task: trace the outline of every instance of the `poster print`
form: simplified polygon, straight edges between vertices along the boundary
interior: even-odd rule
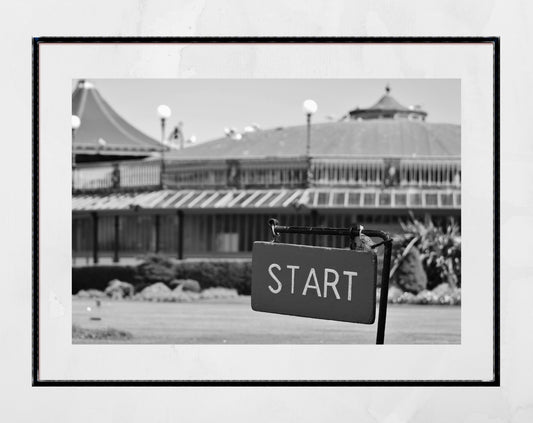
[[[458,65],[431,77],[415,78],[393,72],[387,78],[373,79],[362,72],[348,79],[342,69],[311,80],[299,68],[258,71],[254,78],[244,78],[232,68],[207,71],[208,60],[194,56],[198,72],[194,78],[154,73],[154,64],[138,63],[147,70],[133,79],[127,70],[114,70],[107,79],[92,77],[88,66],[83,77],[60,80],[71,70],[49,78],[42,76],[37,111],[52,98],[49,90],[62,81],[70,90],[70,103],[63,104],[72,148],[62,150],[63,164],[54,170],[39,156],[40,246],[48,240],[42,218],[59,226],[62,217],[72,222],[71,233],[57,253],[71,258],[72,267],[60,270],[66,281],[47,284],[42,277],[36,299],[46,298],[47,307],[36,307],[49,315],[68,293],[70,317],[56,318],[47,338],[39,335],[41,367],[50,369],[50,380],[127,380],[142,384],[157,380],[167,383],[243,383],[246,379],[266,384],[273,381],[359,384],[363,381],[402,381],[433,380],[448,383],[463,379],[494,384],[496,365],[493,352],[497,347],[494,314],[487,312],[485,321],[470,320],[475,309],[460,302],[475,264],[471,252],[461,247],[465,227],[475,232],[481,223],[472,220],[472,165],[490,163],[498,147],[492,114],[494,91],[476,111],[489,113],[493,123],[481,129],[463,128],[463,116],[476,109],[468,97],[473,84]],[[273,216],[290,225],[309,227],[357,227],[386,230],[394,239],[386,344],[398,344],[407,355],[421,344],[429,346],[427,364],[441,354],[443,343],[453,347],[458,362],[442,366],[442,373],[429,375],[421,365],[420,374],[330,365],[309,374],[305,366],[258,368],[255,360],[270,352],[281,360],[281,350],[294,354],[304,348],[317,358],[332,351],[342,363],[348,350],[364,357],[363,344],[373,344],[375,331],[362,325],[254,312],[250,306],[252,242],[269,240],[268,219]],[[106,346],[110,365],[120,349],[133,359],[147,351],[139,345],[151,345],[151,354],[172,361],[165,353],[171,344],[184,357],[170,378],[156,369],[146,382],[120,368],[65,369],[45,345],[60,338],[70,353],[86,355],[91,348]],[[351,48],[364,52],[370,68],[382,49],[410,56],[416,48],[427,55],[426,45],[409,44],[406,40],[370,44],[353,39],[340,44],[349,56]],[[244,44],[277,61],[287,54],[298,54],[310,61],[306,50],[330,48],[303,39],[300,51],[277,39],[266,45]],[[350,239],[288,235],[287,243],[348,249]],[[485,219],[492,218],[495,203],[492,167],[477,198],[489,206]],[[231,376],[220,368],[220,347],[230,363],[251,349],[255,358],[245,361]],[[194,48],[226,52],[239,47],[235,42],[205,41]],[[45,183],[55,171],[70,173],[63,190]],[[462,333],[463,326],[479,325],[482,342],[472,343]],[[55,215],[45,205],[57,195],[66,209]],[[40,40],[36,47],[53,59],[55,44]],[[48,249],[39,274],[46,274],[56,252]],[[56,146],[41,123],[39,145]],[[487,359],[470,366],[475,348],[484,348]],[[492,88],[494,64],[487,60],[487,76],[479,79]],[[187,42],[168,39],[161,44],[171,52]],[[449,55],[464,55],[470,46],[452,45]],[[472,147],[481,135],[489,137],[474,156]],[[487,285],[486,305],[496,301],[495,292]],[[63,48],[85,55],[84,47],[65,44]],[[436,42],[433,47],[448,55],[448,47]],[[497,283],[489,261],[487,277]],[[94,42],[104,55],[108,44]],[[487,53],[494,42],[486,40]],[[123,48],[142,48],[134,43]]]

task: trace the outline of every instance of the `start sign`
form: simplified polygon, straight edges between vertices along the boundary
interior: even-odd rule
[[[252,268],[252,310],[259,311],[348,322],[371,324],[375,321],[377,259],[375,253],[371,252],[264,242],[255,242],[253,247]]]

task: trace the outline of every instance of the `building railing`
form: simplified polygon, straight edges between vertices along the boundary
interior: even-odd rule
[[[449,187],[460,186],[461,171],[459,160],[431,159],[426,160],[406,159],[337,159],[320,158],[312,160],[312,172],[314,176],[314,185],[319,186],[325,185],[350,186],[388,186]]]
[[[140,161],[129,161],[107,164],[81,164],[74,169],[73,184],[73,191],[109,191],[153,189],[157,187],[175,189],[268,188],[282,187],[286,188],[321,187],[400,187],[449,188],[460,187],[461,183],[460,159],[380,158],[313,158],[310,162],[312,179],[308,181],[307,160],[304,156],[295,158],[249,159],[230,160],[216,159],[188,161],[165,161],[163,176],[161,172],[162,162],[158,160]]]
[[[161,185],[161,161],[125,161],[123,162],[113,163],[79,164],[73,170],[73,191],[100,191],[137,189],[141,188],[153,188]]]
[[[119,173],[119,186],[124,188],[149,187],[159,186],[161,179],[161,165],[160,161],[154,161],[150,162],[135,162],[131,163],[125,162],[121,162],[118,167]]]
[[[78,165],[73,171],[73,191],[82,190],[92,191],[95,190],[104,190],[113,188],[113,175],[116,170],[116,165],[110,164],[106,164],[102,165],[96,165],[84,166]]]
[[[228,166],[225,160],[205,160],[207,161],[179,162],[174,161],[165,163],[165,171],[162,182],[165,187],[178,189],[183,188],[190,188],[201,187],[205,189],[214,188],[223,188],[227,186],[228,174]]]

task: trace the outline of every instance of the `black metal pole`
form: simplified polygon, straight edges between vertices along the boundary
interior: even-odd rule
[[[318,223],[318,211],[314,209],[311,211],[310,218],[311,216],[311,227],[316,227],[316,226]],[[311,241],[312,245],[315,245],[316,243],[316,236],[314,232],[311,236]]]
[[[384,344],[387,306],[388,302],[388,294],[392,248],[392,241],[390,238],[384,241],[384,253],[380,293],[380,302],[378,314],[378,326],[377,331],[376,344]]]
[[[113,262],[118,264],[119,260],[119,226],[120,228],[119,221],[119,215],[115,215],[114,218],[114,245],[113,243],[114,251]]]
[[[182,210],[179,210],[178,213],[178,259],[183,259],[183,242],[184,236],[183,238],[184,220],[184,214]]]
[[[306,186],[310,188],[313,176],[311,170],[311,117],[311,113],[306,113],[307,121],[307,128],[306,151]]]
[[[155,252],[156,254],[160,252],[160,215],[158,214],[156,215],[155,216],[154,222],[155,240]]]
[[[112,166],[113,166],[112,177],[112,185],[113,189],[119,189],[121,186],[121,182],[120,165],[118,162],[114,162]]]
[[[74,150],[74,142],[75,130],[76,129],[72,128],[72,191],[76,190],[75,189],[75,178],[76,160],[76,156]]]
[[[160,178],[160,184],[161,188],[164,188],[164,183],[165,163],[165,118],[161,118],[161,140],[162,148],[161,157]]]
[[[93,263],[96,264],[98,263],[98,216],[96,212],[92,212],[91,215],[92,215],[93,229]]]

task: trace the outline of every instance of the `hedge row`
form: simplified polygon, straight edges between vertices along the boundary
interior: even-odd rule
[[[217,287],[231,288],[236,289],[240,295],[250,295],[251,291],[251,277],[252,268],[250,260],[242,260],[238,261],[183,261],[176,263],[175,270],[176,279],[192,279],[198,281],[202,289]]]
[[[93,266],[75,267],[72,271],[72,293],[76,294],[80,290],[96,289],[104,291],[109,281],[116,279],[133,284],[137,293],[147,286],[157,282],[162,282],[169,285],[173,279],[192,279],[198,281],[202,289],[217,287],[234,288],[241,295],[249,295],[251,291],[251,260],[214,259],[196,260],[186,260],[180,261],[157,256],[151,256],[138,266],[109,265],[103,266]]]
[[[96,289],[102,291],[104,291],[107,286],[109,281],[116,279],[131,283],[135,283],[136,268],[132,266],[106,265],[100,265],[96,266],[72,267],[72,293],[75,294],[81,290]]]

